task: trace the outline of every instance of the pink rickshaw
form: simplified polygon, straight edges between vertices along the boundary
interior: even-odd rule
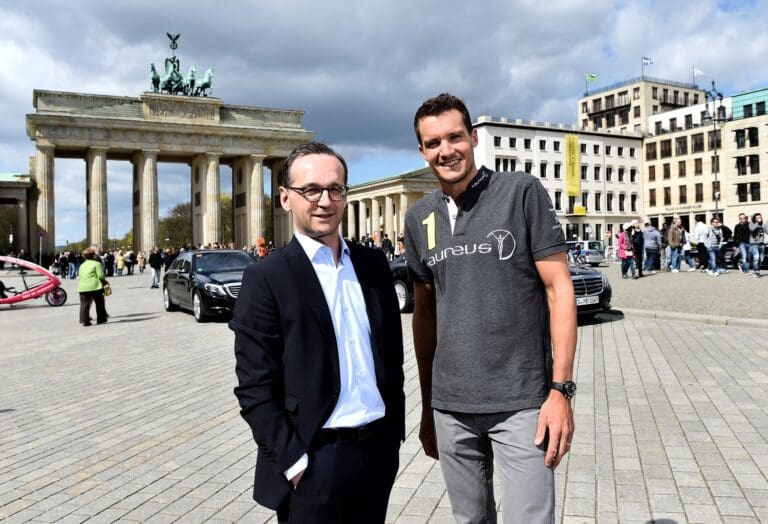
[[[14,270],[18,269],[18,273],[25,289],[17,289],[13,286],[7,287],[0,279],[0,304],[7,304],[11,305],[28,300],[39,298],[43,296],[48,304],[55,307],[64,305],[67,299],[67,292],[60,287],[61,283],[59,279],[49,271],[38,265],[25,260],[6,256],[0,256],[0,262],[4,263],[7,270],[9,265]]]

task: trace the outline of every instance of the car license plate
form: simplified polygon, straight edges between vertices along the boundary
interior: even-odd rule
[[[595,304],[599,303],[599,296],[588,296],[584,297],[577,297],[576,300],[576,306]]]

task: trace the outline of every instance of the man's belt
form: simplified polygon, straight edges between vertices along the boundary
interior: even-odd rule
[[[322,443],[339,442],[343,441],[348,442],[357,442],[369,440],[381,434],[385,428],[384,418],[381,418],[365,425],[359,427],[349,428],[325,428],[321,429],[316,438],[316,443]]]

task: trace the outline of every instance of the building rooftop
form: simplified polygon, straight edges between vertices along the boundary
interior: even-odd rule
[[[512,119],[501,117],[497,120],[488,115],[480,115],[473,124],[473,127],[479,127],[485,125],[497,125],[511,127],[523,127],[557,131],[603,136],[637,138],[642,138],[642,134],[633,130],[621,131],[618,129],[597,131],[580,129],[577,124],[569,124],[545,122],[539,122],[534,120]]]
[[[696,84],[669,80],[657,78],[645,75],[642,75],[607,86],[599,88],[593,90],[589,90],[584,93],[584,97],[590,96],[639,83],[644,81],[659,84],[688,89],[702,89]]]

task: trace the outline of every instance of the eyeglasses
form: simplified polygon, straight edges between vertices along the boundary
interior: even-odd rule
[[[289,186],[285,189],[295,191],[308,201],[312,203],[316,203],[320,201],[324,192],[327,191],[330,199],[337,202],[342,201],[346,198],[349,188],[345,186],[320,187],[316,186],[300,187],[293,187]]]

